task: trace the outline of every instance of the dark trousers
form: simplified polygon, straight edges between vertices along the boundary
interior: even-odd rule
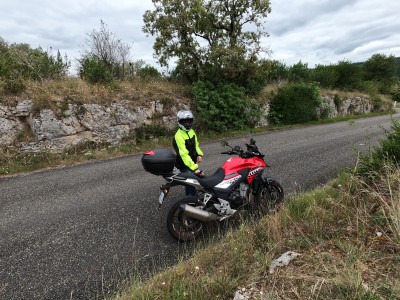
[[[185,186],[185,194],[188,196],[195,196],[197,192],[196,188],[192,186]],[[191,170],[187,168],[180,169],[180,172],[183,173],[192,173],[192,171]]]

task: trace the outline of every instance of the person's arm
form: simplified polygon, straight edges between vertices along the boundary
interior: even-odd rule
[[[201,160],[200,161],[198,160],[199,163],[202,160],[203,154],[202,150],[200,149],[198,139],[196,134],[194,131],[195,141],[196,152],[199,157],[201,157]]]

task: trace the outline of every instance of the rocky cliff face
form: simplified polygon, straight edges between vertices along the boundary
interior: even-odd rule
[[[55,111],[48,109],[44,109],[38,112],[34,111],[32,100],[19,101],[15,106],[8,106],[0,105],[0,147],[11,147],[21,151],[32,152],[46,151],[57,152],[62,152],[73,146],[89,141],[99,143],[118,144],[125,140],[135,141],[135,129],[144,125],[153,123],[155,119],[168,129],[173,129],[176,125],[176,117],[177,107],[168,107],[167,110],[161,102],[153,101],[145,107],[129,108],[128,102],[115,103],[108,106],[95,104],[79,104],[71,103]],[[368,98],[357,97],[341,100],[339,104],[335,96],[324,96],[325,103],[320,107],[320,112],[326,112],[328,117],[334,117],[340,115],[368,113],[372,111],[373,106]],[[263,114],[257,126],[268,126],[268,118],[269,107],[267,104],[262,108]]]
[[[153,102],[146,107],[139,107],[135,109],[129,109],[129,104],[115,103],[108,106],[93,104],[87,104],[79,105],[71,103],[66,109],[56,111],[45,109],[35,113],[32,101],[26,100],[20,102],[15,106],[0,106],[0,147],[8,146],[16,148],[22,151],[33,152],[44,151],[61,152],[73,146],[89,141],[115,145],[128,138],[134,139],[135,129],[143,125],[152,123],[156,116],[166,128],[175,128],[175,118],[171,116],[161,116],[164,110],[163,103]],[[176,108],[169,108],[168,110],[176,113]]]

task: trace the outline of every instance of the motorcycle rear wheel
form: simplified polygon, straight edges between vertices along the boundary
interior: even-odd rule
[[[280,183],[275,180],[264,179],[264,181],[260,187],[259,191],[257,193],[255,198],[256,206],[256,210],[261,214],[266,214],[278,210],[284,201],[284,193],[283,188]]]
[[[195,207],[200,205],[197,198],[192,196],[188,196],[177,201],[170,209],[167,216],[167,227],[169,232],[172,236],[180,241],[185,242],[190,241],[195,239],[202,234],[205,228],[205,223],[196,219],[190,217],[185,214],[180,208],[181,205],[184,204],[190,205]]]

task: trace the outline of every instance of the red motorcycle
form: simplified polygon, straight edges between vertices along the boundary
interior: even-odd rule
[[[203,233],[206,222],[217,220],[221,221],[233,217],[243,210],[252,213],[266,213],[277,208],[284,201],[284,193],[281,184],[269,176],[263,176],[263,172],[267,165],[264,159],[264,155],[258,149],[255,140],[251,139],[245,151],[239,146],[231,147],[227,142],[223,142],[224,146],[230,147],[229,151],[224,152],[220,154],[238,155],[229,159],[211,175],[200,177],[192,173],[174,173],[175,154],[170,149],[157,149],[143,153],[142,164],[145,170],[155,175],[162,175],[168,183],[161,186],[159,202],[161,206],[171,187],[179,185],[196,187],[197,196],[187,196],[177,201],[170,209],[167,216],[167,227],[171,235],[181,241],[191,241]]]

